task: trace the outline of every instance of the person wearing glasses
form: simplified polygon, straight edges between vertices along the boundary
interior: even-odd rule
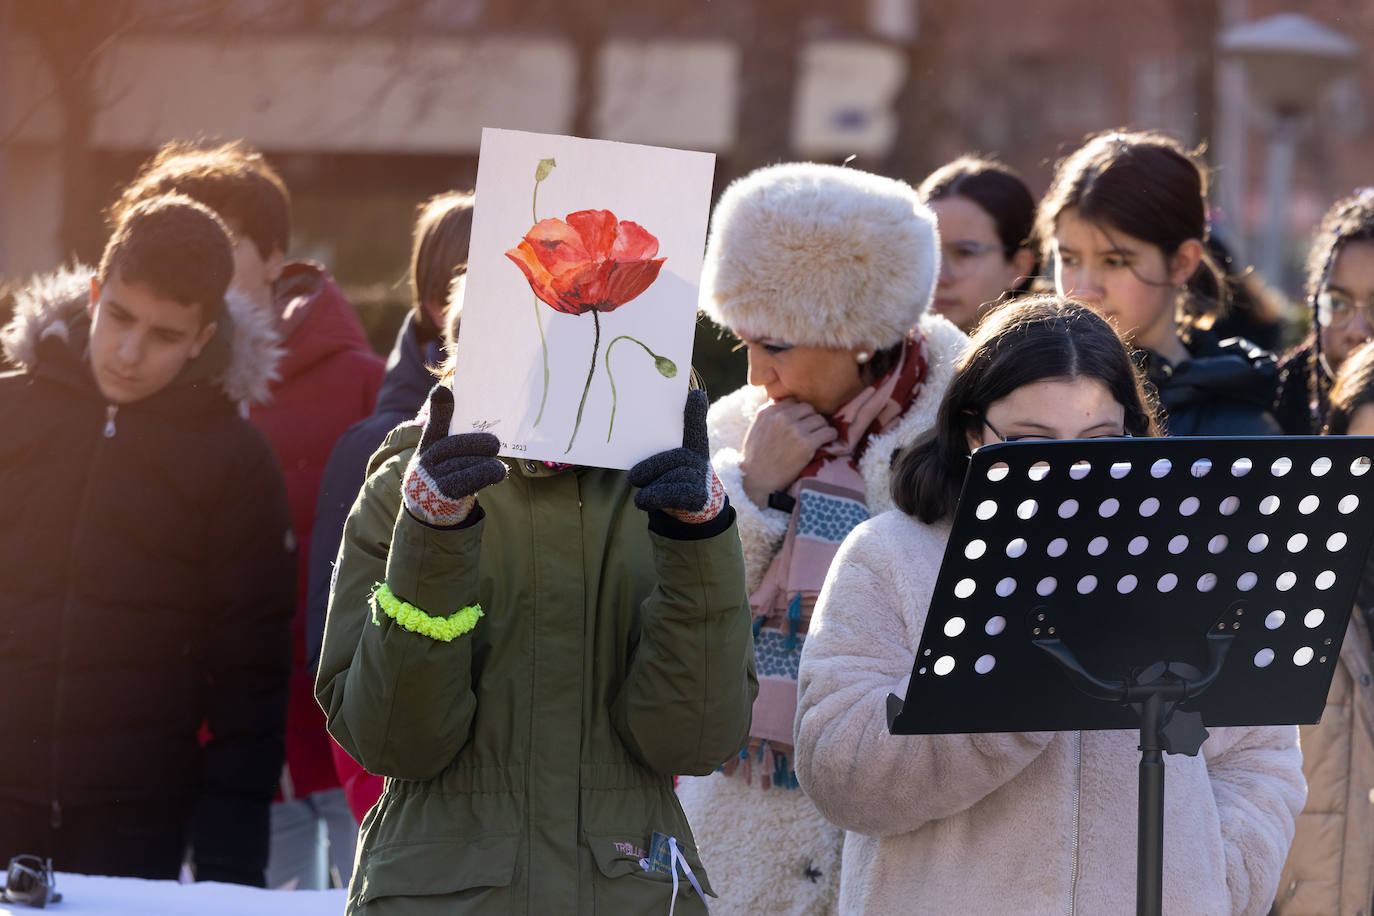
[[[986,312],[1005,300],[1028,291],[1038,267],[1032,238],[1036,201],[1023,181],[1012,169],[993,159],[964,155],[935,170],[920,185],[917,192],[937,217],[942,249],[939,279],[931,307],[967,333],[972,333]]]
[[[748,355],[748,384],[714,403],[709,415],[712,462],[738,514],[760,683],[748,744],[719,774],[680,780],[679,792],[719,898],[711,907],[715,914],[834,913],[842,832],[825,821],[796,785],[791,748],[797,671],[811,610],[843,534],[859,521],[891,506],[887,479],[893,454],[926,431],[966,338],[954,325],[927,311],[939,270],[936,218],[908,184],[850,168],[794,163],[759,169],[728,187],[715,209],[703,273],[701,303],[706,314],[740,339]]]
[[[1196,291],[1197,278],[1210,272],[1218,289],[1225,289],[1224,280],[1206,252],[1205,173],[1176,142],[1156,133],[1114,131],[1095,135],[1060,164],[1037,215],[1037,236],[1043,239],[1058,293],[1080,299],[1114,323],[1126,342],[1138,350],[1149,383],[1157,390],[1162,423],[1172,436],[1243,436],[1280,434],[1280,426],[1270,412],[1276,389],[1277,365],[1273,356],[1240,337],[1221,341],[1207,328],[1219,305]]]
[[[1007,304],[984,319],[944,396],[933,435],[903,452],[892,471],[892,495],[898,508],[861,524],[846,538],[829,570],[800,665],[795,768],[802,787],[824,815],[846,829],[839,910],[846,914],[933,913],[1121,913],[1134,911],[1139,736],[1136,730],[911,736],[889,734],[885,709],[889,693],[904,697],[971,452],[998,441],[1158,435],[1158,421],[1127,350],[1108,323],[1083,304],[1049,295]],[[1164,912],[1263,914],[1271,902],[1304,793],[1296,727],[1213,728],[1198,757],[1169,757]]]
[[[1285,358],[1280,368],[1280,387],[1274,411],[1287,434],[1319,435],[1326,424],[1330,386],[1350,353],[1374,336],[1374,213],[1374,187],[1367,187],[1335,203],[1322,219],[1308,256],[1306,292],[1312,315],[1312,330],[1307,339]]]

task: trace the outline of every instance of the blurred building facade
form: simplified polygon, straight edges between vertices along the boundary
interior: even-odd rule
[[[145,156],[169,137],[244,138],[279,161],[297,199],[298,247],[323,257],[347,283],[393,285],[403,262],[411,208],[426,194],[474,181],[481,127],[494,126],[708,150],[718,153],[717,194],[728,179],[766,162],[794,158],[842,162],[916,181],[938,163],[968,150],[999,154],[1043,191],[1053,162],[1090,132],[1114,126],[1159,128],[1193,145],[1205,140],[1217,180],[1215,217],[1231,238],[1242,242],[1256,229],[1264,124],[1233,64],[1219,63],[1213,50],[1219,28],[1286,10],[1277,0],[1142,0],[1128,5],[1096,0],[1038,0],[1033,11],[1000,0],[656,0],[526,0],[42,0],[0,0],[0,277],[15,279],[71,258],[96,256],[105,232],[99,212]],[[1368,59],[1327,93],[1301,151],[1291,219],[1296,236],[1305,234],[1331,199],[1374,178],[1374,67]],[[1374,7],[1365,0],[1306,0],[1302,11],[1374,49]]]

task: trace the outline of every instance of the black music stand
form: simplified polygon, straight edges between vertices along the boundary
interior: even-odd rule
[[[1196,755],[1210,727],[1316,723],[1322,712],[1374,527],[1374,437],[1277,437],[1084,440],[1006,443],[980,449],[972,456],[905,698],[889,695],[887,716],[892,734],[922,734],[1139,729],[1141,740],[1137,890],[1137,913],[1159,914],[1162,902],[1164,769],[1161,752]]]

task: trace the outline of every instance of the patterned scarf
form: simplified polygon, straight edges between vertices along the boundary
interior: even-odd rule
[[[808,623],[831,562],[845,536],[869,515],[866,505],[866,486],[858,465],[872,437],[895,426],[919,395],[929,366],[926,341],[914,330],[903,346],[896,366],[836,411],[829,421],[840,435],[819,449],[788,492],[796,501],[782,545],[750,600],[754,616],[755,651],[759,682],[749,743],[738,759],[728,762],[724,770],[761,786],[798,787],[791,760],[793,727],[796,709],[798,668]]]

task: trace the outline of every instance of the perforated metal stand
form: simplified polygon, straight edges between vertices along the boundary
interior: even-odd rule
[[[920,734],[1139,729],[1141,740],[1137,912],[1157,915],[1162,904],[1164,753],[1196,754],[1211,727],[1309,723],[1319,721],[1374,527],[1374,439],[1359,437],[1100,440],[999,444],[973,454],[905,697],[888,697],[889,728],[893,734]]]

